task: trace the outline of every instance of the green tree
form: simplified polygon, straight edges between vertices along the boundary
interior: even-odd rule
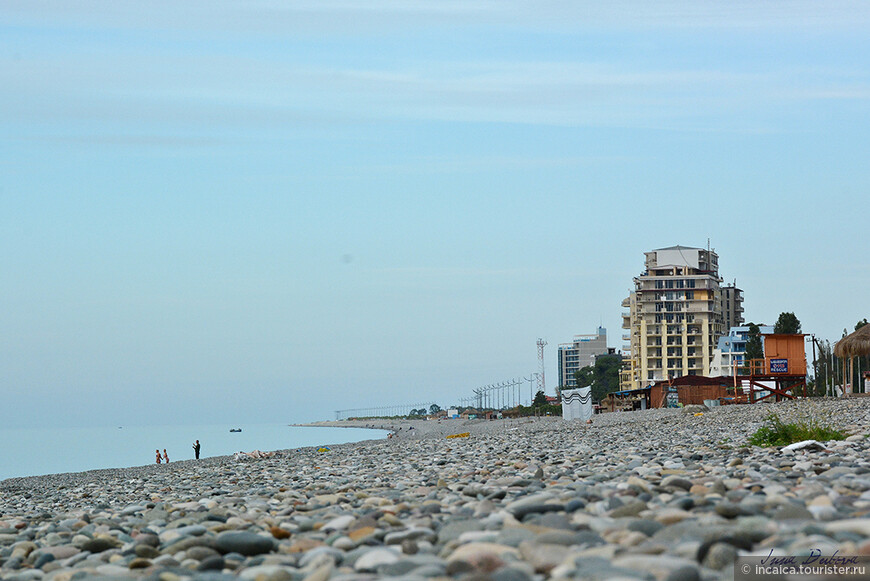
[[[596,357],[595,364],[579,369],[574,375],[579,387],[591,386],[593,400],[599,401],[608,394],[618,390],[619,382],[619,375],[622,364],[622,358],[618,355],[601,355]]]
[[[582,387],[591,386],[594,380],[594,366],[587,366],[580,369],[574,373],[574,378],[576,382],[577,388]]]
[[[430,415],[434,415],[441,411],[441,409],[439,405],[434,403],[430,405],[429,412]]]
[[[745,372],[749,372],[749,362],[754,359],[762,359],[764,356],[762,343],[759,326],[754,323],[750,323],[748,333],[744,357],[744,364]]]
[[[801,324],[793,312],[782,312],[774,326],[774,333],[779,334],[797,334],[801,333]]]
[[[592,393],[593,399],[599,401],[608,394],[619,390],[619,377],[622,366],[622,357],[619,355],[601,355],[596,358],[594,377],[594,381],[592,385]]]
[[[543,391],[539,390],[535,395],[532,405],[535,407],[548,405],[546,397]]]

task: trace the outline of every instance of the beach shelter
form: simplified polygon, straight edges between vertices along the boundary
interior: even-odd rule
[[[870,325],[865,325],[837,342],[834,348],[834,355],[844,361],[843,365],[844,369],[844,377],[846,376],[845,369],[845,361],[849,360],[850,366],[850,370],[848,375],[851,379],[854,375],[854,357],[870,356]]]
[[[840,358],[847,358],[870,355],[870,325],[864,325],[856,331],[848,335],[837,342],[834,348],[834,355]]]
[[[578,388],[577,390],[561,390],[563,419],[568,420],[579,419],[585,422],[591,418],[593,414],[591,387]]]

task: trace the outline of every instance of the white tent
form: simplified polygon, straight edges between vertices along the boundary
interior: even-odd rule
[[[568,420],[579,419],[585,422],[591,418],[593,414],[593,410],[591,392],[591,386],[578,389],[561,391],[563,419]]]

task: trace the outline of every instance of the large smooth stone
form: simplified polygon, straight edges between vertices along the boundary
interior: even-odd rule
[[[233,531],[221,533],[217,537],[215,543],[215,548],[223,554],[234,552],[247,556],[253,556],[271,552],[274,548],[275,544],[272,538],[259,535],[254,533],[242,531],[242,532]]]

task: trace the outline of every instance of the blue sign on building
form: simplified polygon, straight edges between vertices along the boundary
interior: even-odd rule
[[[788,359],[770,359],[770,373],[788,373]]]

